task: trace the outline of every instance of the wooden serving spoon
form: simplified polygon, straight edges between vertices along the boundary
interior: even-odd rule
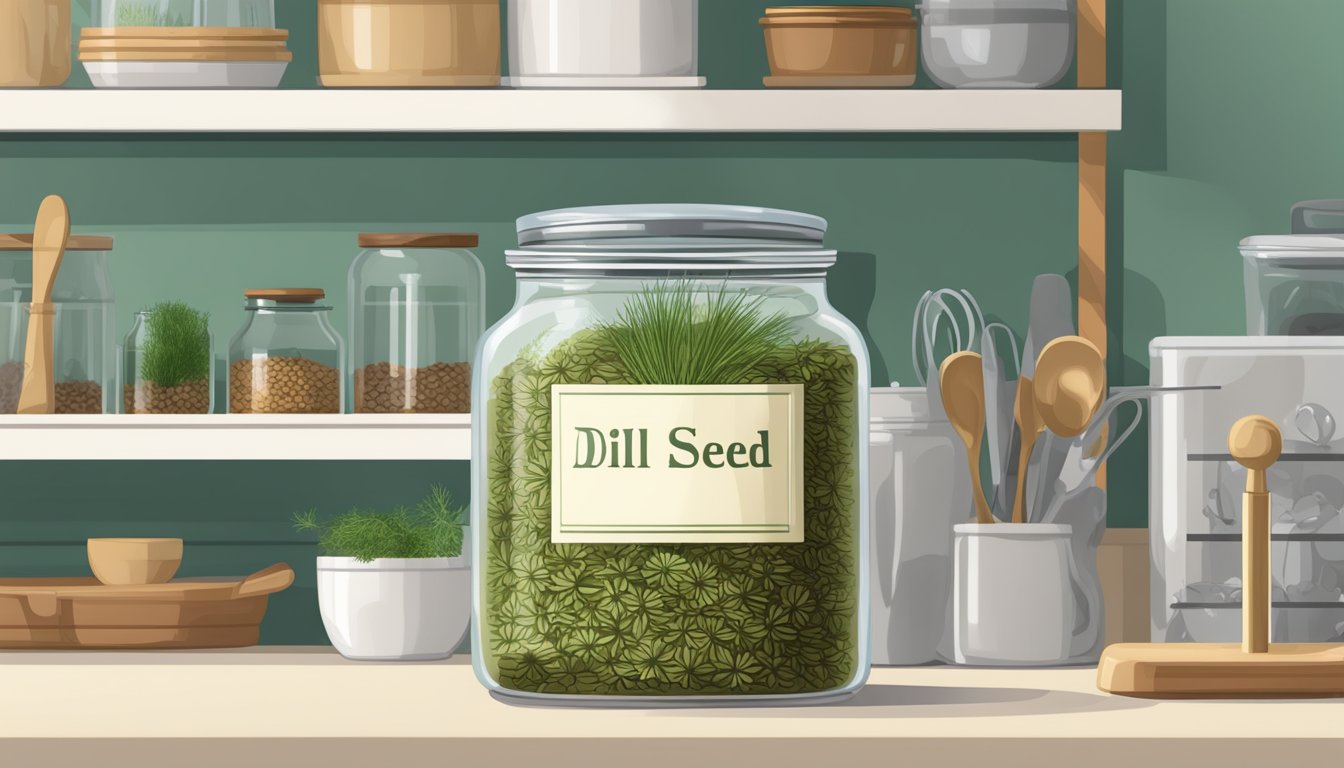
[[[1024,375],[1020,377],[1014,407],[1014,416],[1020,430],[1020,446],[1014,498],[1012,510],[1012,522],[1017,523],[1025,523],[1025,499],[1026,479],[1030,458],[1036,442],[1044,428],[1044,424],[1038,411],[1034,393],[1034,380]]]
[[[1064,438],[1074,438],[1083,433],[1089,426],[1106,393],[1106,375],[1104,361],[1097,347],[1085,339],[1074,336],[1060,338],[1051,342],[1042,350],[1037,365],[1033,391],[1037,413],[1042,423],[1054,434]]]
[[[34,230],[32,252],[32,300],[26,346],[24,375],[17,412],[21,414],[51,414],[55,409],[53,340],[56,308],[52,301],[54,284],[64,256],[70,229],[68,206],[61,196],[51,195],[44,199],[39,209]]]
[[[981,524],[996,523],[986,500],[981,482],[980,458],[985,428],[985,399],[982,357],[975,352],[959,352],[945,359],[939,371],[939,383],[943,405],[951,425],[966,446],[977,520]]]

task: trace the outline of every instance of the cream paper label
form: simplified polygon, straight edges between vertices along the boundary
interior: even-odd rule
[[[803,385],[797,384],[687,386],[561,385],[552,386],[552,543],[798,543],[803,541]]]

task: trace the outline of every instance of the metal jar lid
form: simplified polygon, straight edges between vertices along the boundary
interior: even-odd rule
[[[652,204],[601,206],[552,210],[524,216],[517,220],[519,247],[635,240],[653,238],[702,238],[715,241],[736,240],[749,243],[820,248],[827,229],[826,219],[807,214],[782,210],[741,206],[690,204]]]
[[[553,210],[522,217],[517,223],[520,248],[506,252],[508,265],[522,271],[587,270],[591,269],[654,270],[670,269],[823,271],[834,264],[837,252],[825,249],[822,243],[827,227],[825,219],[807,214],[773,209],[723,205],[659,204],[607,206]]]

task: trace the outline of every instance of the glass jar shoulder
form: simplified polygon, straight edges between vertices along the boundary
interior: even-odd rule
[[[367,249],[360,252],[352,262],[349,277],[352,286],[397,287],[414,280],[424,285],[441,286],[478,285],[484,281],[484,270],[480,261],[472,251],[465,249]]]
[[[520,281],[518,300],[512,310],[486,333],[481,348],[479,373],[490,377],[519,357],[543,358],[554,348],[582,331],[619,323],[626,317],[640,296],[670,287],[691,289],[701,308],[715,301],[740,301],[752,304],[755,314],[760,318],[781,317],[787,322],[787,332],[793,342],[817,342],[849,349],[866,373],[867,365],[866,346],[858,328],[828,303],[822,279],[712,278],[613,279]]]

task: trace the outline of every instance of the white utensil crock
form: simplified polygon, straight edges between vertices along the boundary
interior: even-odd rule
[[[1071,551],[1071,527],[1067,525],[993,523],[955,525],[954,656],[958,664],[993,666],[1052,666],[1069,662],[1075,640],[1074,566]]]
[[[471,611],[470,570],[467,558],[379,559],[364,563],[348,557],[317,557],[319,609],[328,638],[344,657],[360,660],[427,660],[448,658],[466,637]]]

